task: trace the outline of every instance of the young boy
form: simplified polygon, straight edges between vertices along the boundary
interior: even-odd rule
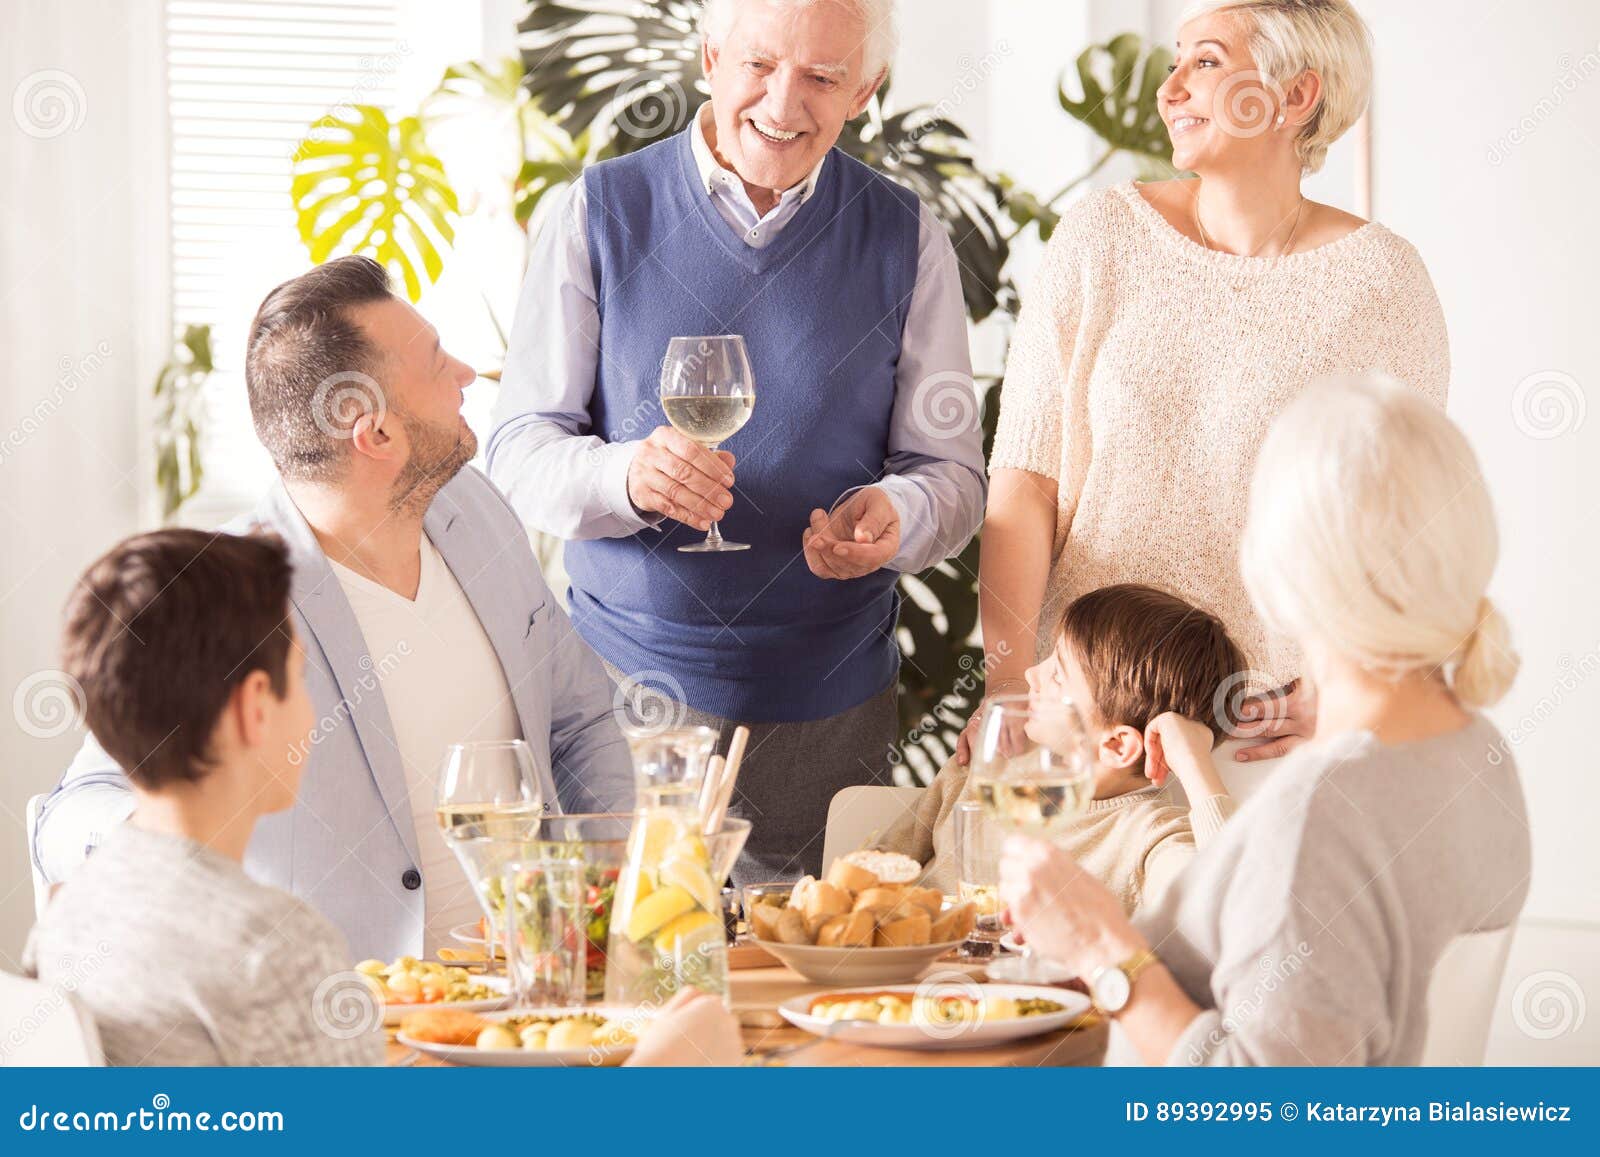
[[[314,713],[303,682],[304,657],[289,621],[290,561],[281,541],[166,529],[126,540],[89,568],[75,589],[66,612],[63,668],[81,687],[87,725],[131,779],[137,805],[129,820],[112,831],[47,906],[24,949],[27,973],[69,987],[94,1016],[108,1063],[115,1065],[319,1065],[380,1063],[382,1035],[346,1031],[333,1008],[316,1008],[320,982],[350,967],[346,946],[333,926],[301,900],[248,879],[240,864],[258,818],[293,805],[300,769],[292,754],[312,730]]]
[[[1051,654],[1026,672],[1032,696],[1069,699],[1078,707],[1096,752],[1095,796],[1086,813],[1050,838],[1117,894],[1130,913],[1169,884],[1231,814],[1234,805],[1211,762],[1211,749],[1225,732],[1229,679],[1245,672],[1248,663],[1219,620],[1167,592],[1139,584],[1119,584],[1088,593],[1067,606]],[[915,811],[890,828],[880,845],[930,863],[926,884],[955,892],[958,869],[954,852],[954,807],[965,793],[969,769],[952,760],[941,769]],[[1177,805],[1165,788],[1168,775],[1175,773],[1189,799],[1189,808]]]

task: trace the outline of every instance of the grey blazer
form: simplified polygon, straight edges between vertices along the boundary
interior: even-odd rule
[[[293,560],[292,616],[308,657],[306,679],[318,718],[294,809],[262,818],[247,851],[245,868],[253,878],[301,896],[340,928],[357,958],[422,953],[424,914],[417,838],[393,729],[359,623],[309,526],[279,482],[252,514],[228,530],[270,529],[286,540]],[[614,719],[614,688],[599,659],[578,636],[544,580],[520,520],[488,479],[469,466],[439,492],[425,517],[424,529],[467,596],[501,662],[524,737],[532,749],[545,799],[566,812],[632,810],[634,789],[630,755]],[[32,836],[35,862],[50,880],[58,880],[81,860],[103,830],[132,811],[132,798],[123,772],[90,735],[44,805]],[[436,694],[447,697],[455,689],[441,684]]]

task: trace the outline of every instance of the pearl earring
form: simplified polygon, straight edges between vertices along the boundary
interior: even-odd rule
[[[1285,118],[1281,113],[1277,118],[1276,123],[1278,127],[1282,127],[1285,122]]]

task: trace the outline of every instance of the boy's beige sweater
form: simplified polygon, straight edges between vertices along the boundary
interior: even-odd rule
[[[1231,796],[1213,796],[1188,809],[1175,803],[1168,789],[1153,786],[1091,803],[1088,811],[1050,838],[1119,897],[1130,914],[1145,901],[1157,897],[1218,832],[1236,807]],[[954,842],[954,807],[965,792],[969,770],[952,759],[941,769],[912,812],[891,827],[877,843],[882,849],[903,852],[929,867],[924,884],[953,894],[957,889],[958,873]]]

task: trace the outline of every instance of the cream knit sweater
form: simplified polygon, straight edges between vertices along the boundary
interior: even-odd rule
[[[1445,404],[1450,360],[1443,316],[1428,274],[1414,247],[1379,224],[1369,223],[1331,244],[1279,258],[1254,258],[1212,252],[1177,232],[1130,182],[1086,197],[1063,215],[1025,300],[1010,351],[990,469],[1022,469],[1058,480],[1058,513],[1040,631],[1041,655],[1063,608],[1076,596],[1111,583],[1137,581],[1162,586],[1219,615],[1258,671],[1284,681],[1299,674],[1299,656],[1288,641],[1269,637],[1252,609],[1238,574],[1237,558],[1254,458],[1273,418],[1307,384],[1329,373],[1382,370]]]

